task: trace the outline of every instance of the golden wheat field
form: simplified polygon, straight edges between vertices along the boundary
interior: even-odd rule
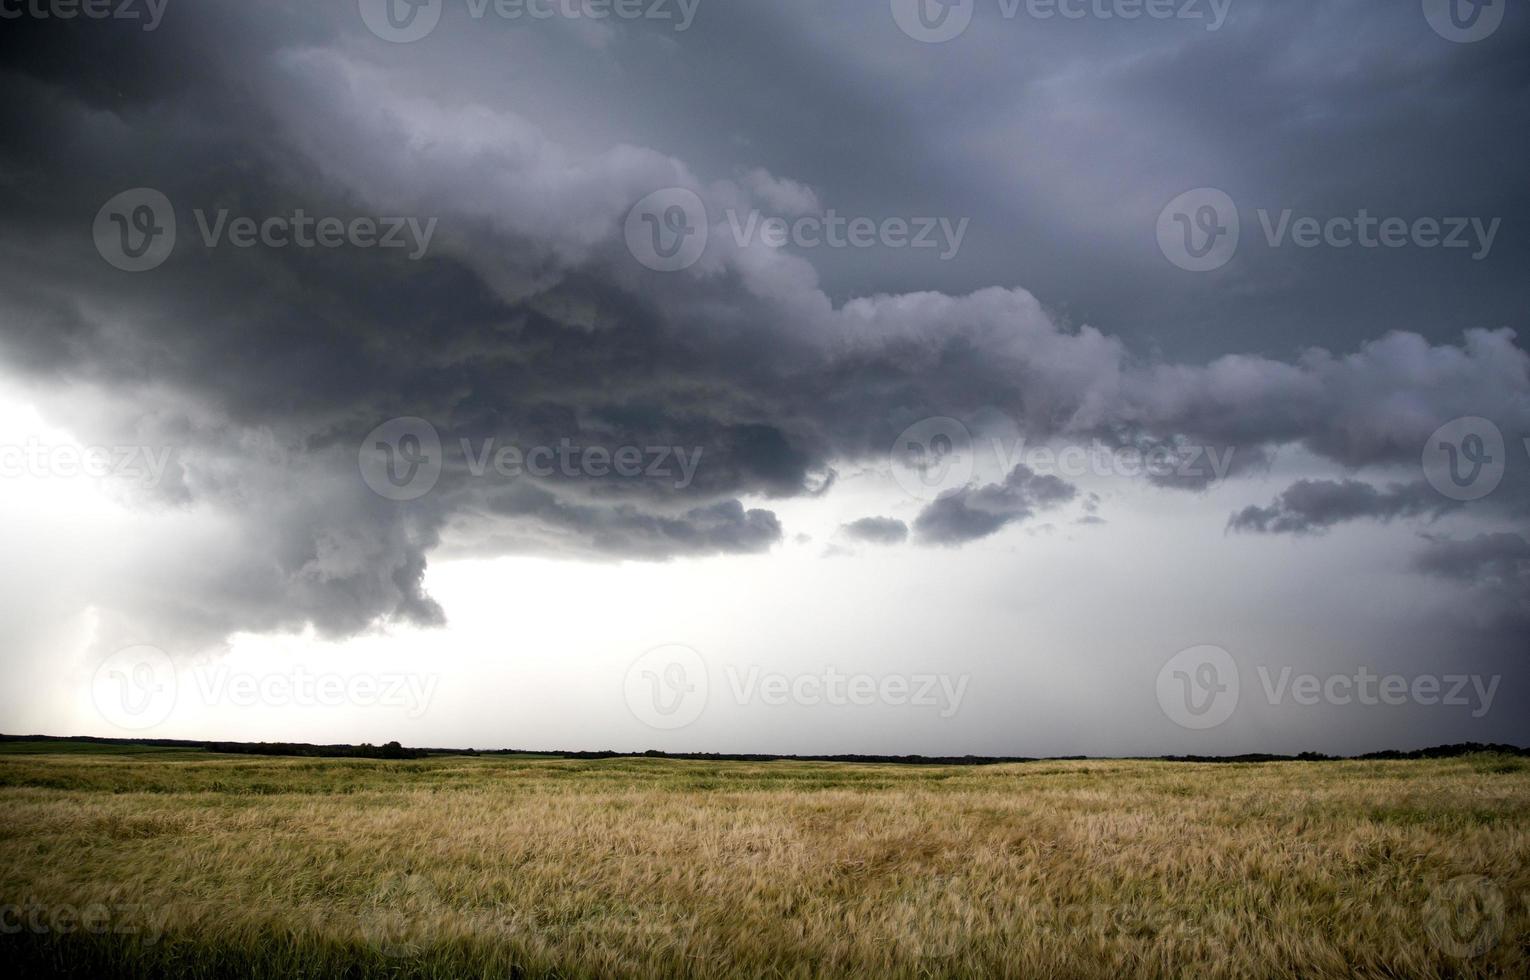
[[[1434,761],[1198,765],[1157,762],[1076,762],[940,768],[778,762],[754,764],[622,758],[595,762],[513,757],[437,757],[416,761],[265,759],[180,751],[72,751],[13,743],[0,757],[0,892],[5,960],[30,975],[336,977],[1295,976],[1530,976],[1530,766],[1493,754]]]

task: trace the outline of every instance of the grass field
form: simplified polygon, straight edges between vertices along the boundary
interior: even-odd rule
[[[622,759],[595,762],[446,756],[408,762],[250,758],[179,752],[61,749],[56,745],[11,747],[0,755],[0,955],[29,974],[225,977],[988,976],[1530,976],[1530,766],[1516,758],[1486,755],[1439,761],[1195,765],[1151,762],[1037,763],[974,768],[913,768],[789,762],[758,764]]]

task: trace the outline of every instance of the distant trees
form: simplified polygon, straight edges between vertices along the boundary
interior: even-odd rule
[[[404,748],[399,741],[391,741],[380,746],[364,743],[359,746],[277,742],[273,743],[207,743],[208,751],[220,753],[258,755],[265,756],[332,758],[364,758],[397,760],[424,759],[428,754],[425,750]]]

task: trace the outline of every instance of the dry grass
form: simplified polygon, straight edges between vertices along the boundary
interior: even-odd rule
[[[44,913],[100,907],[107,918],[67,934],[25,926],[0,938],[0,951],[33,969],[89,976],[1016,976],[1530,976],[1530,769],[1518,760],[1483,755],[1448,761],[1199,766],[1159,763],[1045,763],[974,769],[616,760],[601,762],[444,758],[412,762],[277,760],[206,755],[0,755],[0,901]]]

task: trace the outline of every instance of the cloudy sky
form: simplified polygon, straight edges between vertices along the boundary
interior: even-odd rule
[[[1530,743],[1530,323],[1530,12],[1516,0],[856,0],[271,0],[0,0],[0,516],[8,560],[0,576],[0,730],[17,732],[574,749],[1038,755],[1362,751],[1469,740]]]

